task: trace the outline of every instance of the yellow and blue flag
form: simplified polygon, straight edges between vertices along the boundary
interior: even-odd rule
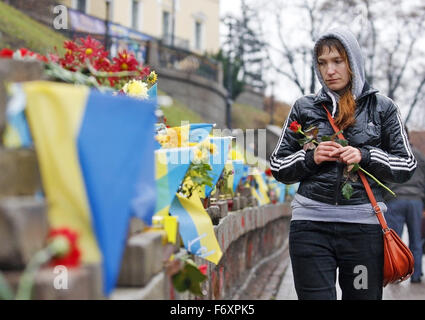
[[[3,137],[3,145],[8,148],[29,147],[33,144],[25,113],[26,101],[26,96],[20,83],[14,83],[9,85],[10,97],[6,107],[6,125]]]
[[[216,124],[204,123],[192,123],[191,125],[190,123],[189,136],[189,142],[196,143],[198,143],[206,139],[209,135],[212,129],[215,125]]]
[[[233,192],[236,192],[238,186],[240,181],[244,177],[245,173],[243,160],[234,160],[232,161],[234,174],[233,175],[233,182],[232,189],[233,187]]]
[[[186,147],[188,148],[175,148],[155,150],[155,177],[157,193],[155,212],[155,215],[162,216],[168,216],[169,208],[183,180],[193,158],[193,148]]]
[[[157,101],[157,85],[156,83],[150,88],[149,89],[147,93],[150,101],[154,103],[154,104],[156,108],[158,104]]]
[[[278,183],[279,195],[279,201],[280,203],[284,203],[285,201],[286,189],[286,185],[282,183]]]
[[[256,169],[255,168],[252,174],[252,175],[255,181],[256,187],[251,187],[251,189],[253,196],[259,200],[260,205],[262,205],[270,203],[270,199],[267,193],[268,191],[268,187],[264,179],[265,176]]]
[[[170,208],[170,215],[178,217],[179,225],[179,231],[183,241],[184,245],[188,252],[203,258],[215,264],[218,264],[222,256],[222,252],[217,240],[212,223],[211,218],[205,210],[201,200],[196,192],[194,192],[191,198],[187,198],[177,193]]]
[[[24,84],[24,90],[27,96],[27,114],[38,157],[45,193],[49,203],[48,213],[50,225],[54,227],[68,227],[78,232],[83,262],[101,262],[105,295],[109,295],[115,286],[116,280],[120,270],[121,260],[126,241],[130,217],[134,213],[133,202],[141,188],[154,188],[154,161],[153,140],[154,124],[156,120],[154,103],[146,100],[141,101],[123,96],[114,96],[97,92],[86,87],[41,81]],[[155,196],[145,200],[147,211],[154,207]]]
[[[212,180],[212,187],[208,186],[205,187],[205,197],[208,197],[210,195],[218,181],[227,161],[231,139],[231,137],[212,137],[209,139],[209,143],[214,145],[215,152],[210,155],[209,163],[212,169],[210,173]]]

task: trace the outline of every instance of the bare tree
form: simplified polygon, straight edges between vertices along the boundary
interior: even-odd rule
[[[396,101],[408,114],[407,121],[412,113],[413,107],[421,104],[425,97],[425,65],[424,61],[425,51],[425,5],[416,0],[397,1],[393,0],[277,0],[268,6],[268,15],[274,19],[273,35],[269,34],[269,41],[267,46],[268,58],[273,69],[296,87],[301,94],[315,93],[317,87],[312,58],[312,45],[322,32],[334,26],[345,26],[350,28],[356,35],[365,54],[366,59],[366,78],[368,83],[379,89],[386,95]],[[425,108],[417,108],[415,112],[425,116]],[[288,12],[295,12],[288,18]]]

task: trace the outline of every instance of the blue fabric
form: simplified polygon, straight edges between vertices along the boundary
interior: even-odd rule
[[[205,123],[197,123],[193,124],[190,124],[189,141],[190,142],[198,142],[198,143],[202,141],[209,136],[210,133],[214,125],[213,124]]]
[[[174,197],[174,198],[169,211],[171,216],[177,216],[178,218],[180,235],[181,235],[185,248],[189,249],[190,247],[190,252],[194,254],[199,251],[200,251],[201,247],[201,241],[193,241],[193,239],[196,239],[200,236],[196,227],[196,224],[189,212],[182,206],[178,197]]]
[[[230,137],[225,137],[221,138],[211,138],[209,143],[214,143],[216,146],[216,154],[211,154],[209,162],[212,168],[211,172],[209,174],[212,178],[212,182],[213,188],[207,185],[205,188],[205,197],[209,197],[214,187],[217,183],[225,166],[228,156],[229,150],[229,146],[231,139]]]
[[[233,160],[234,175],[233,182],[233,192],[236,192],[236,190],[238,186],[240,181],[244,175],[244,164],[242,160]]]
[[[136,210],[136,215],[148,221],[152,215],[155,204],[154,157],[154,140],[155,106],[152,101],[142,101],[120,96],[114,97],[93,91],[89,95],[85,112],[81,126],[77,144],[81,167],[85,183],[95,231],[98,244],[103,254],[104,291],[107,296],[114,287],[119,273],[128,230],[129,222],[132,212],[132,204],[140,203]],[[141,190],[148,192],[149,197],[133,201]]]

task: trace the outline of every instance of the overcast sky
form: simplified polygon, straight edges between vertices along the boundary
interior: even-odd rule
[[[274,94],[276,98],[287,103],[292,104],[299,96],[298,90],[290,89],[287,88],[291,88],[292,84],[285,81],[280,76],[278,80],[275,75],[269,75],[265,77],[270,80],[272,77],[277,79],[275,87]],[[220,0],[220,17],[224,17],[227,13],[231,13],[236,15],[240,15],[241,9],[241,0]],[[223,35],[226,33],[226,29],[222,25],[220,29],[220,34]],[[266,95],[270,95],[271,91],[270,87],[266,87]],[[262,27],[267,28],[267,23]]]

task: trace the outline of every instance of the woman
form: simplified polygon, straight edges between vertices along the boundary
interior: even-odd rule
[[[314,47],[315,72],[322,86],[318,94],[300,97],[292,107],[278,143],[270,158],[272,174],[278,181],[288,184],[300,182],[299,188],[291,204],[292,212],[289,239],[289,247],[296,291],[299,299],[336,299],[336,269],[343,299],[382,299],[383,267],[383,242],[381,229],[360,179],[351,183],[354,192],[348,200],[342,195],[341,188],[346,178],[344,168],[355,162],[382,182],[404,182],[410,178],[416,167],[416,161],[412,153],[401,121],[399,109],[392,100],[380,94],[365,82],[364,62],[359,44],[352,33],[344,29],[334,29],[320,36]],[[349,145],[344,147],[333,141],[322,142],[313,150],[300,146],[298,140],[303,136],[290,130],[287,124],[296,121],[305,129],[315,125],[319,130],[318,138],[324,135],[331,136],[334,132],[330,124],[324,106],[328,109]],[[386,209],[383,201],[383,189],[371,179],[367,179],[383,213]]]

